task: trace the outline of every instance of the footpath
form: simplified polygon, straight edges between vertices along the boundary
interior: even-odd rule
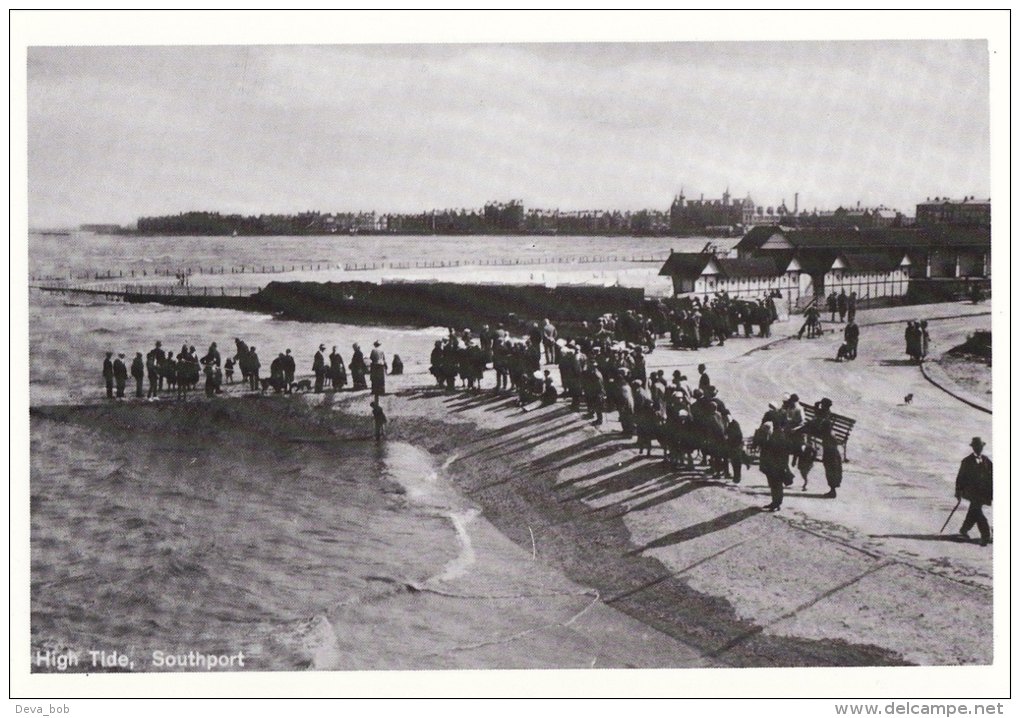
[[[615,419],[598,428],[563,404],[522,413],[511,397],[411,389],[393,398],[390,416],[445,414],[449,420],[476,424],[479,439],[458,447],[450,468],[455,480],[503,533],[580,584],[597,589],[603,601],[695,650],[708,665],[767,666],[794,665],[987,664],[992,661],[992,549],[960,542],[952,535],[962,518],[960,511],[945,536],[937,531],[952,505],[951,483],[972,431],[991,438],[990,416],[959,404],[926,383],[916,366],[908,366],[902,353],[902,320],[928,317],[934,334],[940,321],[985,324],[989,307],[956,304],[882,309],[857,314],[863,329],[861,359],[851,364],[834,364],[836,334],[812,341],[792,339],[800,324],[776,327],[772,339],[730,340],[723,346],[693,353],[657,348],[648,361],[649,369],[679,369],[692,378],[698,362],[705,362],[721,394],[749,435],[768,402],[794,390],[809,402],[828,394],[845,413],[858,418],[844,484],[837,501],[818,500],[826,489],[820,465],[813,473],[809,492],[789,491],[781,514],[761,513],[769,491],[757,466],[745,471],[742,484],[709,480],[701,471],[673,471],[658,459],[638,458],[632,442],[621,439]],[[918,387],[917,406],[904,405],[900,387]],[[878,416],[886,416],[876,429],[868,426]]]

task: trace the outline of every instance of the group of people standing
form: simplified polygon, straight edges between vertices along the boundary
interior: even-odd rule
[[[130,365],[130,375],[136,382],[135,398],[157,399],[166,390],[181,398],[186,398],[188,391],[195,390],[204,372],[206,395],[210,397],[223,392],[223,384],[233,384],[235,369],[239,370],[242,383],[253,391],[272,389],[277,393],[291,393],[295,388],[296,361],[289,348],[282,352],[271,362],[269,379],[260,378],[261,363],[256,347],[247,345],[243,340],[235,337],[236,353],[223,361],[215,341],[200,359],[194,346],[184,345],[176,356],[164,350],[159,340],[145,357],[138,351]],[[386,393],[385,380],[389,366],[380,342],[376,341],[367,361],[358,344],[353,344],[353,354],[349,365],[353,391],[369,389],[366,377],[371,381],[371,393],[377,397]],[[334,346],[327,365],[324,355],[325,345],[321,344],[313,359],[312,371],[315,377],[314,391],[323,392],[327,378],[333,390],[338,391],[347,385],[347,373],[343,359]],[[114,358],[112,352],[106,352],[102,373],[108,398],[124,399],[129,370],[123,353]],[[392,374],[402,373],[403,366],[399,356],[394,356]],[[148,392],[142,386],[148,377]]]
[[[926,359],[929,349],[930,338],[927,327],[927,320],[912,320],[907,322],[904,335],[905,343],[905,352],[911,359],[913,363],[920,364]]]
[[[766,338],[771,336],[771,325],[778,320],[778,311],[775,304],[776,294],[770,293],[757,300],[731,298],[726,292],[719,292],[711,299],[702,300],[697,297],[687,297],[671,300],[667,315],[668,330],[673,347],[694,350],[711,346],[714,341],[723,346],[726,339],[739,335],[741,330],[746,338],[754,336],[757,327],[757,337]]]
[[[830,315],[830,321],[835,323],[837,312],[839,316],[839,322],[854,322],[856,314],[858,298],[857,293],[853,290],[848,296],[844,288],[839,292],[838,296],[834,289],[826,298],[826,307]]]
[[[186,398],[187,392],[196,388],[204,371],[206,378],[206,393],[210,396],[221,391],[223,376],[215,343],[211,344],[207,354],[200,359],[194,346],[183,345],[176,357],[162,348],[161,342],[157,341],[144,358],[141,352],[136,352],[130,367],[130,376],[135,382],[135,397],[154,399],[165,390],[172,392],[179,398]],[[102,373],[108,398],[124,399],[129,370],[125,362],[125,356],[122,352],[113,360],[113,352],[106,352]],[[148,377],[148,389],[143,385]]]

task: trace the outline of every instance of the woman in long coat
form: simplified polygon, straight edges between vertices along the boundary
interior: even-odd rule
[[[833,434],[833,421],[831,415],[831,400],[824,398],[817,404],[818,410],[816,416],[816,432],[822,443],[822,460],[827,482],[830,488],[829,492],[823,496],[826,498],[836,498],[836,489],[840,487],[842,480],[842,458],[839,451],[839,445]]]
[[[351,372],[352,386],[354,390],[368,389],[365,377],[368,371],[364,356],[360,348],[359,344],[355,343],[353,346],[353,354],[352,359],[348,366]]]
[[[337,351],[337,347],[333,345],[332,351],[329,357],[330,363],[330,376],[334,390],[340,390],[346,385],[347,381],[346,371],[342,357]]]
[[[370,356],[370,368],[371,390],[372,394],[377,396],[386,394],[385,385],[386,372],[388,368],[385,354],[380,347],[380,341],[375,341]]]

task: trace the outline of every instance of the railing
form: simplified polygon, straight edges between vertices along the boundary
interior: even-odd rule
[[[393,261],[342,263],[272,264],[208,267],[164,267],[122,270],[80,270],[71,272],[66,276],[40,275],[29,275],[32,283],[83,280],[94,281],[118,279],[135,279],[151,277],[209,276],[233,274],[270,274],[319,271],[365,271],[393,269],[423,269],[492,266],[497,267],[560,264],[584,264],[617,262],[636,263],[663,263],[668,256],[668,252],[647,254],[627,254],[576,256],[505,257],[500,258],[403,262]]]
[[[38,288],[51,291],[122,297],[133,296],[182,297],[201,297],[232,296],[242,297],[251,296],[258,292],[257,288],[240,286],[208,286],[198,287],[175,285],[145,284],[135,285],[112,283],[77,285],[70,284],[54,285],[40,284]]]

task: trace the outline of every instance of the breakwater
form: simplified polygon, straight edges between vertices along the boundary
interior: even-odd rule
[[[230,309],[266,313],[287,319],[312,322],[338,322],[352,324],[389,324],[407,326],[474,326],[519,320],[537,321],[545,318],[568,324],[590,321],[605,313],[640,309],[644,301],[644,289],[635,288],[576,285],[549,287],[543,285],[469,284],[446,282],[405,282],[376,284],[371,282],[348,281],[344,282],[272,282],[257,292],[244,288],[225,288],[164,287],[149,285],[94,285],[90,287],[40,286],[40,290],[93,296],[135,304],[156,303],[179,307]]]
[[[640,308],[644,300],[644,290],[637,288],[587,286],[491,285],[441,282],[376,284],[367,282],[272,282],[250,299],[255,307],[289,319],[354,323],[385,323],[418,326],[474,326],[485,323],[495,324],[513,317],[537,320],[544,318],[566,322],[578,322],[592,319],[604,313]]]

